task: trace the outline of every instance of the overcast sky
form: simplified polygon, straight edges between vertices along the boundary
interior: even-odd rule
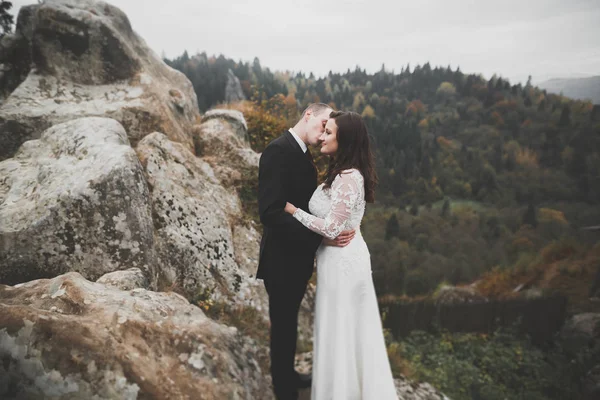
[[[133,27],[158,54],[164,53],[170,58],[180,55],[187,49],[191,56],[197,51],[247,61],[259,58],[263,66],[276,70],[304,71],[322,75],[330,70],[342,72],[357,65],[375,73],[385,62],[386,69],[398,71],[409,62],[412,66],[429,61],[432,65],[460,67],[463,72],[481,73],[488,78],[495,73],[513,81],[525,81],[530,73],[536,83],[550,78],[600,75],[600,0],[411,0],[294,0],[115,0],[110,2],[127,13]],[[33,1],[13,0],[15,10]]]

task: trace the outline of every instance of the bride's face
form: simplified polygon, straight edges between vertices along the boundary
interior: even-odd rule
[[[325,130],[321,136],[320,135],[321,146],[320,153],[328,155],[334,155],[337,151],[338,147],[337,134],[338,128],[336,124],[335,119],[331,118],[326,122]]]

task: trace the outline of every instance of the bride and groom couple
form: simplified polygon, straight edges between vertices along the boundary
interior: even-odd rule
[[[308,106],[298,123],[269,144],[261,155],[259,170],[259,211],[264,230],[260,248],[260,258],[257,278],[263,279],[269,298],[271,369],[274,390],[277,400],[297,399],[299,389],[311,387],[311,400],[385,400],[397,398],[386,349],[372,277],[369,251],[360,231],[360,225],[367,202],[373,202],[377,177],[367,129],[361,116],[352,112],[334,111],[327,105],[318,103]],[[317,268],[317,286],[313,344],[313,376],[300,374],[294,368],[299,308],[313,270],[315,256]],[[317,187],[317,171],[308,147],[320,145],[320,152],[330,157],[326,180]]]

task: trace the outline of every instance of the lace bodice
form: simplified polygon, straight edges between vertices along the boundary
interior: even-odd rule
[[[365,208],[364,178],[357,169],[350,169],[343,172],[335,178],[330,188],[325,189],[323,183],[316,189],[309,203],[310,214],[300,209],[295,210],[294,217],[305,226],[315,232],[330,239],[336,238],[342,231],[357,228],[362,220]]]

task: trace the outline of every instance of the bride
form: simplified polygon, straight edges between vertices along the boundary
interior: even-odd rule
[[[374,201],[374,191],[377,180],[367,128],[360,115],[353,112],[332,112],[321,137],[322,144],[321,153],[331,156],[326,181],[318,187],[312,196],[309,205],[309,213],[287,202],[285,211],[291,214],[306,227],[329,239],[335,238],[344,230],[356,229],[356,237],[345,247],[335,247],[322,244],[317,251],[317,290],[314,332],[313,377],[311,400],[380,400],[397,399],[395,388],[387,355],[372,276],[369,251],[359,229],[366,203]]]

